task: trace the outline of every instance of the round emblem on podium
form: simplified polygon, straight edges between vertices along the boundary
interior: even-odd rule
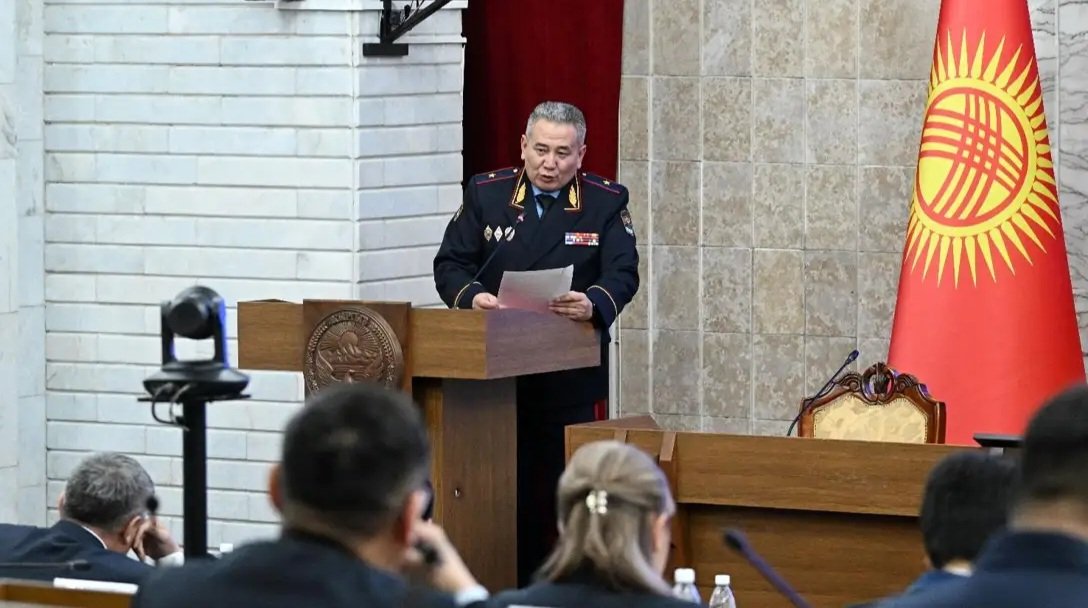
[[[392,388],[399,388],[405,366],[402,348],[394,330],[382,316],[367,308],[352,308],[336,311],[323,318],[314,328],[306,345],[303,364],[304,378],[308,392],[315,392],[333,383],[370,381],[378,382]]]

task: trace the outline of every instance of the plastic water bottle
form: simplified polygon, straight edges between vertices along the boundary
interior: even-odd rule
[[[679,599],[692,602],[697,604],[701,604],[701,598],[695,583],[695,573],[694,569],[686,568],[677,568],[674,573],[674,580],[673,595]]]
[[[732,592],[730,585],[731,580],[729,574],[719,574],[715,576],[715,588],[711,596],[709,604],[709,608],[736,608],[735,598]]]

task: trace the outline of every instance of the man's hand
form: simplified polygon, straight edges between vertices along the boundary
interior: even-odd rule
[[[482,292],[473,297],[472,304],[472,309],[487,310],[497,309],[499,308],[497,297],[487,292]]]
[[[566,294],[560,296],[552,301],[549,305],[550,310],[560,315],[575,321],[587,321],[592,318],[593,310],[593,305],[585,293],[581,292],[570,291]]]
[[[146,518],[138,531],[133,549],[142,562],[147,556],[156,561],[181,550],[172,538],[167,528],[155,518]]]
[[[406,563],[409,574],[417,576],[438,590],[454,594],[479,585],[455,549],[442,528],[430,522],[420,521],[413,525],[414,541],[424,543],[434,550],[438,562],[434,564],[426,564],[422,555],[415,547],[408,552]]]

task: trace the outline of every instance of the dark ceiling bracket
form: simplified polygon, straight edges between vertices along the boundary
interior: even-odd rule
[[[406,5],[403,11],[393,11],[393,0],[383,0],[384,4],[380,20],[379,43],[363,43],[363,55],[375,57],[400,57],[407,56],[409,51],[408,44],[394,42],[450,2],[452,0],[432,0],[430,4],[411,13],[411,5]]]

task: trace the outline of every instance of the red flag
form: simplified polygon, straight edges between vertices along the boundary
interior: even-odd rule
[[[974,432],[1022,434],[1026,421],[1047,397],[1085,377],[1038,68],[1026,0],[942,0],[930,82],[888,361],[893,368],[917,376],[934,398],[948,403],[948,443],[971,443]]]

